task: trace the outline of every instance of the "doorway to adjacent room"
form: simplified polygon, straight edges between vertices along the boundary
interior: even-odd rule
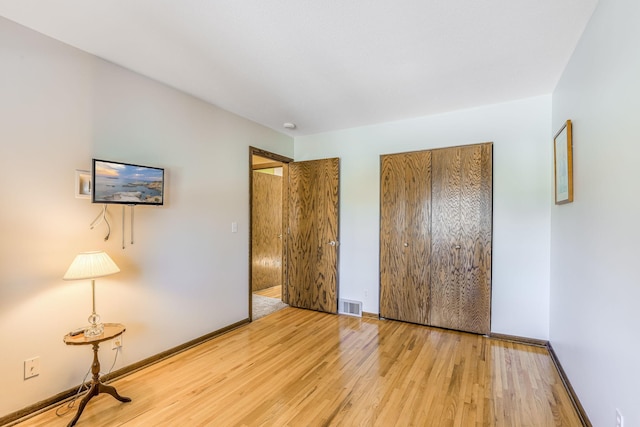
[[[250,252],[250,301],[251,319],[255,320],[287,306],[284,301],[283,288],[285,273],[284,267],[285,249],[285,207],[286,185],[285,178],[288,163],[291,159],[251,147],[250,152],[250,209],[251,213]]]

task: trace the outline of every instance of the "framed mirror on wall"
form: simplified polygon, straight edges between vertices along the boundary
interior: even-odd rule
[[[571,120],[567,120],[562,127],[557,133],[554,138],[554,180],[555,204],[559,205],[573,202],[573,181],[572,150],[572,125]]]

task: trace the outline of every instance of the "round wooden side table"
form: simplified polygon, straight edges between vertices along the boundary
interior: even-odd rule
[[[82,334],[73,336],[69,334],[64,336],[64,343],[68,345],[86,345],[91,344],[93,348],[92,379],[90,389],[81,401],[76,414],[67,427],[74,426],[78,420],[87,404],[91,398],[105,392],[121,402],[130,402],[131,398],[120,396],[114,387],[105,384],[100,381],[100,363],[98,357],[98,351],[100,343],[114,338],[122,334],[126,329],[124,325],[116,323],[105,323],[103,334],[93,337],[86,337]]]

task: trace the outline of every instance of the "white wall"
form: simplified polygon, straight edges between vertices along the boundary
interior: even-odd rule
[[[520,101],[445,114],[295,138],[295,160],[305,160],[330,157],[341,157],[339,295],[344,298],[363,301],[363,311],[379,313],[379,158],[382,154],[494,141],[494,202],[492,332],[542,339],[548,339],[549,269],[549,203],[551,183],[550,143],[551,96],[544,96]]]
[[[640,372],[638,368],[640,312],[640,280],[638,265],[640,234],[638,186],[640,182],[640,146],[639,142],[640,82],[640,2],[633,0],[601,0],[553,95],[553,130],[557,131],[565,120],[572,119],[574,134],[574,203],[552,207],[550,338],[553,346],[594,426],[615,426],[615,409],[619,408],[625,418],[625,426],[640,426]]]
[[[61,340],[65,333],[85,324],[91,309],[90,281],[64,282],[62,276],[78,251],[105,249],[121,268],[122,273],[97,280],[97,310],[105,321],[124,323],[128,327],[117,369],[248,317],[248,184],[249,145],[293,157],[293,139],[285,136],[0,18],[0,201],[0,341],[2,349],[0,368],[0,417],[78,385],[91,363],[91,347],[66,347]],[[138,207],[135,211],[135,243],[122,249],[121,207],[110,207],[112,238],[104,242],[105,226],[90,231],[89,225],[102,208],[73,195],[75,169],[90,169],[92,157],[123,161],[167,168],[166,203],[164,207]],[[24,381],[22,375],[24,358],[41,356],[41,376]],[[101,351],[104,372],[111,366],[114,354],[107,344]],[[233,221],[239,224],[237,235],[230,232]]]

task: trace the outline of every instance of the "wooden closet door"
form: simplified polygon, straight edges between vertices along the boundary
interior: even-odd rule
[[[381,156],[381,178],[380,275],[380,315],[385,318],[393,319],[422,324],[429,324],[430,253],[431,155],[428,151]]]
[[[288,182],[289,196],[288,211],[289,237],[287,247],[287,288],[288,302],[291,306],[332,313],[338,313],[338,278],[339,162],[338,158],[317,160],[289,163],[289,178]]]
[[[484,334],[490,333],[492,226],[492,144],[488,144],[433,150],[432,155],[432,251],[431,274],[431,325]]]

